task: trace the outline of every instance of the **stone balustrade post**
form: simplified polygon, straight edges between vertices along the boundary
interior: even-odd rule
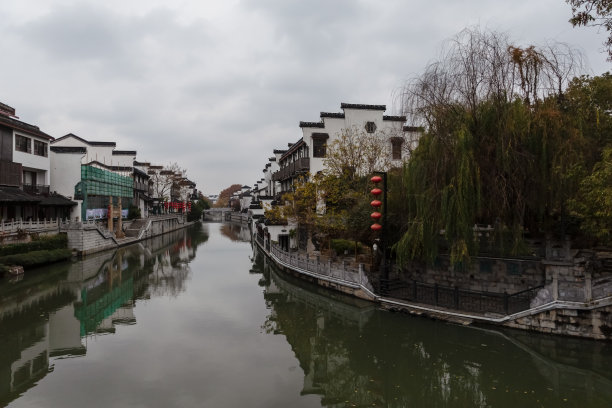
[[[586,271],[585,274],[584,288],[585,298],[585,302],[590,302],[592,299],[592,276],[590,271]]]
[[[364,268],[364,264],[362,263],[360,263],[359,266],[359,284],[362,285],[363,281]]]
[[[559,276],[559,272],[556,267],[553,271],[552,278],[551,290],[552,292],[553,300],[557,301],[559,297],[558,282]]]

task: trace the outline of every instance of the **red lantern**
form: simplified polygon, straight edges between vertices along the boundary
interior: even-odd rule
[[[382,216],[383,215],[379,212],[374,212],[371,214],[371,218],[375,220],[379,220]]]
[[[371,190],[371,194],[372,194],[376,196],[380,196],[378,195],[382,194],[382,190],[378,188],[375,188]]]
[[[374,200],[371,202],[371,206],[376,207],[380,207],[382,204],[382,202],[378,200]]]
[[[371,226],[371,230],[375,231],[379,231],[383,228],[382,227],[380,224],[376,223],[372,225]]]
[[[371,178],[371,182],[376,183],[378,183],[382,181],[382,177],[380,176],[374,176]]]

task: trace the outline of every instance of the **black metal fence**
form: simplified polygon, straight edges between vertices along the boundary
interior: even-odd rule
[[[375,292],[380,295],[386,297],[456,310],[480,313],[493,313],[507,315],[516,313],[530,308],[530,303],[537,293],[543,286],[536,287],[512,294],[475,291],[434,284],[430,284],[414,281],[408,281],[397,279],[385,280],[381,279],[376,282]]]

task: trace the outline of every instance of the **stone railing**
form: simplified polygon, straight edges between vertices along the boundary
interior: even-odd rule
[[[30,232],[37,232],[58,230],[60,225],[67,221],[62,219],[46,219],[42,220],[30,220],[26,221],[22,220],[0,221],[0,233],[9,233],[21,231]]]
[[[302,256],[297,253],[288,252],[283,250],[273,243],[270,247],[270,254],[277,259],[283,264],[299,271],[303,271],[315,276],[322,277],[352,285],[359,285],[372,290],[372,286],[369,283],[365,273],[365,269],[363,264],[359,264],[357,268],[349,266],[348,262],[334,263],[330,260],[322,262],[318,256],[312,258],[308,255]]]

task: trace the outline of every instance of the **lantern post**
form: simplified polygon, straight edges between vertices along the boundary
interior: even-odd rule
[[[384,279],[388,279],[388,267],[386,257],[386,242],[387,220],[387,172],[374,172],[375,176],[370,179],[373,183],[377,185],[382,182],[382,189],[377,187],[371,190],[371,194],[377,198],[371,202],[371,204],[375,210],[370,216],[376,221],[370,228],[374,231],[381,231],[380,238],[380,243],[383,256],[381,265]],[[378,198],[382,193],[382,203]],[[382,217],[382,225],[377,222],[381,219]]]

